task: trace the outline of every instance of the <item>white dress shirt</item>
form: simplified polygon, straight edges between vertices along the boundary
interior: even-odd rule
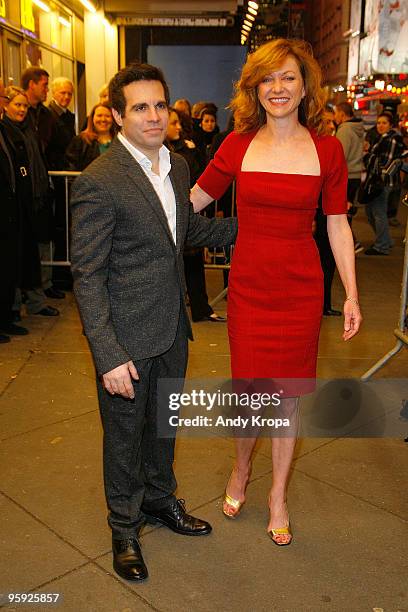
[[[163,144],[159,151],[159,176],[152,171],[152,164],[148,157],[127,140],[123,134],[119,132],[118,138],[141,167],[147,177],[155,190],[165,212],[170,230],[176,244],[176,200],[169,174],[171,167],[170,152]]]

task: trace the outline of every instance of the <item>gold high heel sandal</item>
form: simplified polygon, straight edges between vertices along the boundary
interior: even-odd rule
[[[268,531],[268,534],[270,538],[271,538],[275,545],[280,546],[285,546],[290,545],[293,539],[293,535],[290,527],[289,523],[287,527],[277,528],[273,528]],[[290,539],[286,542],[279,542],[275,539],[273,539],[277,536],[282,536],[280,535],[286,536],[290,536]]]
[[[285,546],[290,545],[293,539],[293,535],[291,530],[290,523],[289,514],[288,516],[288,522],[287,526],[282,527],[278,528],[272,528],[269,530],[267,532],[269,536],[276,546]],[[276,536],[290,536],[289,540],[284,542],[280,542],[276,540]],[[268,502],[270,506],[270,499],[269,497]],[[286,510],[287,509],[286,502],[285,503]]]
[[[227,494],[227,491],[225,490],[222,509],[223,514],[228,518],[232,519],[237,518],[241,511],[245,501],[241,501],[234,498]],[[245,487],[245,492],[246,490],[250,476],[250,469],[249,471],[247,481]],[[229,507],[230,505],[230,511],[227,511],[225,508],[226,503]],[[231,478],[232,472],[227,484],[227,489]]]
[[[225,516],[232,519],[237,518],[245,502],[240,501],[231,497],[225,491],[222,510]],[[228,512],[225,508],[225,504],[226,504],[235,510],[232,512]]]

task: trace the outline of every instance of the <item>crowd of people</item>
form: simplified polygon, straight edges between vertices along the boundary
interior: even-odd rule
[[[47,299],[64,299],[65,293],[53,283],[57,273],[49,266],[39,264],[53,256],[61,259],[66,250],[65,184],[61,178],[49,179],[48,170],[69,170],[82,171],[108,149],[118,131],[109,102],[108,86],[104,85],[99,92],[99,102],[92,109],[79,134],[75,133],[75,115],[69,110],[74,90],[73,82],[63,76],[51,82],[51,101],[46,105],[49,76],[43,68],[31,67],[22,74],[21,87],[0,85],[0,131],[2,179],[9,193],[9,205],[2,209],[4,218],[2,247],[12,263],[4,273],[5,280],[0,295],[0,343],[8,342],[13,335],[26,335],[29,329],[19,325],[23,301],[27,313],[43,316],[58,316],[59,312],[55,306],[47,303]],[[400,225],[397,216],[401,192],[400,161],[405,147],[398,126],[398,117],[390,109],[379,113],[375,126],[366,132],[362,119],[356,117],[350,103],[342,102],[333,107],[326,107],[326,130],[340,141],[344,151],[348,173],[347,196],[350,228],[358,206],[362,175],[367,180],[379,179],[380,187],[375,197],[365,204],[367,219],[373,231],[373,243],[365,249],[353,232],[355,253],[364,252],[370,256],[390,254],[393,244],[389,227]],[[192,104],[186,99],[177,99],[172,106],[166,143],[169,149],[182,155],[189,164],[191,187],[204,170],[225,138],[233,129],[233,116],[226,131],[220,132],[217,120],[217,106],[211,101],[200,101]],[[205,282],[203,249],[186,245],[184,255],[187,294],[193,321],[225,322],[225,318],[214,312],[208,302]],[[342,312],[331,307],[331,287],[335,266],[320,201],[315,220],[315,235],[324,274],[324,316],[340,316]],[[223,216],[234,214],[235,206],[230,188],[217,202],[217,214]],[[206,210],[205,215],[214,215],[214,202]],[[224,272],[225,286],[228,280],[228,273]]]
[[[48,90],[48,73],[41,68],[31,67],[22,74],[21,87],[0,85],[1,120],[0,125],[1,191],[6,194],[5,203],[2,207],[1,242],[2,255],[1,263],[4,281],[0,291],[0,343],[10,342],[10,336],[27,334],[29,329],[17,324],[21,319],[21,305],[24,300],[28,315],[56,316],[60,313],[56,307],[46,304],[47,298],[63,299],[66,295],[53,285],[52,270],[51,266],[42,266],[40,260],[50,259],[50,242],[54,237],[55,212],[56,208],[53,185],[48,175],[48,170],[60,168],[63,163],[63,140],[69,141],[74,133],[74,123],[71,119],[71,134],[66,134],[68,127],[61,115],[70,112],[68,108],[73,92],[73,84],[65,79],[58,79],[53,85],[52,108],[45,107]]]
[[[65,181],[58,177],[50,177],[47,172],[65,170],[82,171],[98,157],[107,151],[118,131],[108,99],[108,88],[105,84],[99,92],[99,102],[93,107],[80,132],[76,136],[75,115],[69,109],[74,93],[73,83],[65,77],[58,77],[51,84],[51,101],[46,105],[49,88],[49,74],[41,67],[30,67],[21,76],[21,87],[13,85],[6,87],[0,80],[0,142],[1,182],[7,194],[7,205],[2,207],[2,258],[4,282],[0,290],[0,343],[8,343],[12,336],[29,334],[29,328],[21,326],[23,303],[27,314],[49,317],[60,315],[57,307],[47,303],[47,299],[64,299],[65,293],[59,287],[62,283],[58,273],[66,279],[66,289],[71,287],[70,276],[40,263],[52,258],[63,259],[66,251],[66,236]],[[166,142],[168,148],[183,155],[189,164],[192,184],[202,172],[209,160],[211,143],[214,135],[219,133],[216,105],[210,102],[199,102],[192,107],[187,100],[179,100],[174,104],[173,117]],[[193,321],[225,322],[225,318],[215,313],[209,304],[205,284],[203,250],[186,246],[184,259],[188,298]]]

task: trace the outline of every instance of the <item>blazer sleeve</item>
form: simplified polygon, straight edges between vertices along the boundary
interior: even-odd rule
[[[97,370],[101,375],[132,359],[119,343],[112,322],[110,300],[108,288],[108,274],[110,254],[112,248],[116,217],[112,196],[108,193],[95,181],[86,175],[82,175],[75,180],[72,189],[71,200],[72,222],[72,242],[71,257],[74,282],[74,291],[78,304],[85,332],[89,342]]]
[[[237,162],[238,158],[237,153],[239,149],[238,143],[239,135],[233,132],[227,136],[201,176],[196,183],[209,195],[214,199],[219,199],[225,192],[236,176],[237,172]]]
[[[323,153],[325,162],[325,168],[323,169],[322,204],[324,214],[327,215],[347,214],[347,192],[348,172],[342,145],[336,137],[328,137],[325,149]]]
[[[185,242],[190,246],[195,247],[200,247],[204,246],[211,247],[220,247],[229,246],[235,242],[238,228],[237,222],[237,218],[227,218],[225,219],[204,217],[198,213],[194,213],[192,205],[190,205],[189,216],[189,224]]]

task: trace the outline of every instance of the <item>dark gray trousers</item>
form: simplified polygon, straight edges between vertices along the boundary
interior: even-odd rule
[[[175,438],[157,438],[157,381],[161,378],[185,378],[188,350],[187,332],[183,313],[181,316],[176,337],[170,349],[163,354],[134,362],[139,375],[139,381],[134,381],[135,396],[134,400],[127,400],[119,396],[111,396],[103,388],[98,379],[97,386],[100,409],[104,433],[103,458],[105,493],[109,511],[108,520],[114,539],[124,539],[137,536],[140,528],[144,523],[144,516],[141,510],[142,504],[145,509],[158,509],[167,506],[172,500],[177,485],[173,470],[174,450]]]

